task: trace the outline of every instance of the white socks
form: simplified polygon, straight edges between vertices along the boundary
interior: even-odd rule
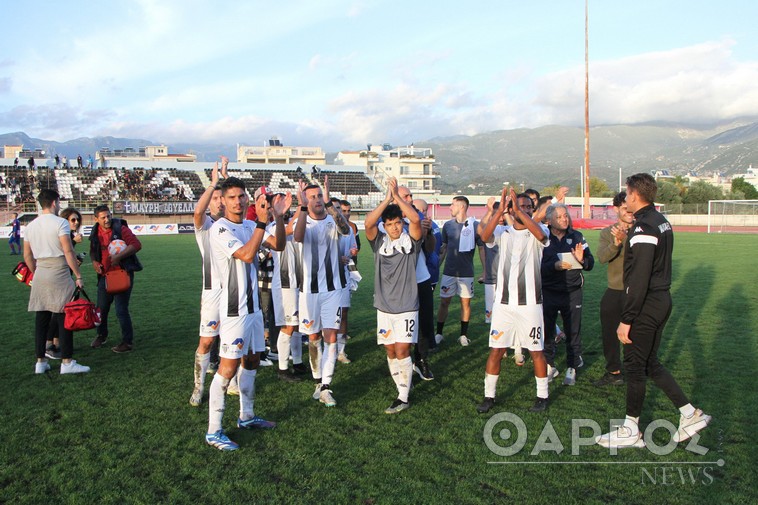
[[[248,370],[241,366],[239,367],[238,378],[240,394],[240,419],[244,421],[251,419],[254,415],[255,383],[255,379],[257,374],[257,370]]]
[[[302,364],[302,347],[303,349],[302,340],[302,334],[298,332],[294,332],[290,340],[290,345],[293,364]]]
[[[409,393],[411,388],[413,371],[413,364],[410,356],[403,359],[393,359],[387,358],[388,363],[391,374],[398,390],[398,399],[404,402],[408,403]]]
[[[535,377],[536,382],[537,396],[538,398],[547,399],[549,394],[548,391],[548,378],[546,377],[543,378]]]
[[[278,358],[278,364],[279,370],[286,371],[289,367],[290,344],[291,336],[287,334],[280,330],[277,340]]]
[[[495,398],[496,392],[496,387],[499,375],[494,375],[486,373],[484,383],[484,396],[487,398]]]
[[[225,378],[217,372],[214,376],[209,389],[209,418],[208,433],[214,433],[221,429],[222,425],[222,420],[225,408],[225,399],[226,393],[230,380]]]
[[[196,352],[195,354],[194,371],[194,383],[196,388],[204,388],[205,377],[210,363],[210,353],[200,354]]]
[[[309,357],[312,374],[313,379],[322,379],[322,374],[321,365],[323,353],[321,343],[322,345],[322,340],[320,338],[314,341],[309,339],[308,351],[309,349]]]
[[[322,379],[321,381],[324,386],[328,386],[331,384],[337,357],[337,343],[324,343],[324,349],[321,364]]]
[[[337,337],[337,351],[338,355],[341,354],[345,354],[346,339],[344,334],[338,332]]]

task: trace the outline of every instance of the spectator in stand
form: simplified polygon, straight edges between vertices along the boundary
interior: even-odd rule
[[[35,168],[35,161],[33,156],[30,156],[28,160],[28,165],[30,170],[34,170]]]
[[[77,159],[77,165],[79,169],[82,169],[83,167],[83,160],[80,154],[79,156],[78,154]]]
[[[73,250],[68,222],[64,219],[57,216],[60,208],[60,200],[57,191],[44,188],[37,198],[42,209],[41,214],[26,227],[24,246],[24,259],[35,277],[31,289],[28,310],[35,313],[35,351],[37,359],[34,373],[42,374],[50,370],[50,366],[45,355],[45,343],[50,323],[57,325],[62,345],[61,353],[62,361],[60,374],[89,372],[90,368],[79,364],[72,359],[73,349],[73,333],[64,326],[64,305],[71,300],[75,287],[83,288],[84,284]],[[70,272],[74,273],[76,280],[72,280]]]

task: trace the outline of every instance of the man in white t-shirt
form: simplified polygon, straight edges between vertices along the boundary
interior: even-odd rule
[[[260,354],[265,348],[262,315],[258,298],[256,261],[259,248],[264,241],[273,249],[282,250],[285,244],[285,231],[282,215],[291,205],[291,195],[274,198],[272,209],[276,224],[274,239],[265,232],[267,222],[259,221],[255,223],[244,219],[248,205],[248,198],[243,181],[232,176],[222,183],[222,202],[224,206],[224,216],[214,223],[210,231],[210,246],[214,272],[218,274],[221,290],[219,303],[220,315],[220,365],[209,388],[209,424],[205,440],[210,445],[224,451],[236,450],[239,446],[228,438],[221,427],[225,404],[225,395],[230,382],[239,369],[238,381],[240,394],[240,414],[236,427],[244,429],[260,428],[264,429],[273,428],[276,424],[254,415],[255,378],[260,360]],[[266,216],[265,207],[259,215]]]
[[[301,180],[299,184],[299,194],[301,214],[295,226],[294,240],[302,245],[302,281],[300,285],[299,313],[300,317],[300,332],[309,335],[312,375],[317,384],[313,397],[328,407],[337,406],[330,387],[337,357],[337,335],[341,322],[341,300],[342,290],[346,285],[345,271],[340,262],[339,236],[349,234],[350,228],[343,215],[337,212],[329,197],[328,175],[324,180],[324,189],[315,184],[307,185]],[[323,351],[319,331],[323,336]]]

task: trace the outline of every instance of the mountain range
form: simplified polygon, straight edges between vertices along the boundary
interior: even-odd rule
[[[623,177],[639,171],[666,170],[673,175],[722,173],[726,175],[745,172],[750,164],[758,166],[758,118],[753,117],[705,125],[658,123],[595,126],[590,128],[590,174],[604,180],[612,187],[617,187],[620,170]],[[475,135],[437,138],[415,143],[418,147],[432,147],[437,163],[435,169],[442,177],[434,183],[444,193],[450,193],[470,185],[474,188],[471,192],[485,194],[499,191],[504,182],[540,188],[560,184],[573,188],[579,185],[581,167],[584,162],[584,127],[545,126],[531,129],[525,128],[495,131]],[[21,145],[29,149],[42,149],[52,157],[56,154],[73,158],[80,154],[85,157],[101,148],[120,149],[162,144],[153,140],[107,137],[82,138],[61,142],[32,138],[21,132],[0,134],[0,145]],[[199,161],[214,161],[222,154],[234,160],[236,155],[236,144],[205,144],[169,143],[171,153],[194,153]],[[337,153],[328,153],[327,162],[333,160]]]

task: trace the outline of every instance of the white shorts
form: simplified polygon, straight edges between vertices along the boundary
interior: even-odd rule
[[[440,298],[449,298],[458,295],[462,298],[473,298],[474,290],[474,281],[473,277],[456,277],[443,275],[440,284]]]
[[[495,295],[495,284],[484,284],[485,300],[485,323],[491,323],[492,309],[493,304]]]
[[[287,326],[297,326],[299,317],[298,312],[299,290],[296,288],[272,288],[272,294],[276,325],[280,327]]]
[[[413,344],[417,343],[418,333],[418,311],[413,311],[396,314],[390,314],[377,310],[377,345],[386,345],[398,343],[404,343]]]
[[[541,305],[523,306],[512,306],[500,304],[496,304],[493,309],[491,327],[489,335],[489,348],[511,348],[518,347],[525,348],[531,351],[543,351],[544,335],[543,314]]]
[[[342,290],[338,289],[330,292],[316,293],[307,293],[303,292],[299,293],[299,332],[309,335],[317,333],[323,329],[332,329],[339,330],[341,322],[341,303]]]
[[[215,337],[219,335],[220,316],[219,303],[221,292],[220,290],[203,290],[201,300],[201,317],[199,333],[199,337]]]
[[[341,307],[344,308],[350,308],[351,306],[351,299],[352,293],[348,287],[346,287],[342,289],[341,301]]]
[[[252,314],[248,314],[237,317],[229,317],[222,319],[220,335],[220,344],[219,357],[229,359],[239,359],[251,352],[256,353],[264,351],[265,347],[264,328],[262,311],[259,310]]]

